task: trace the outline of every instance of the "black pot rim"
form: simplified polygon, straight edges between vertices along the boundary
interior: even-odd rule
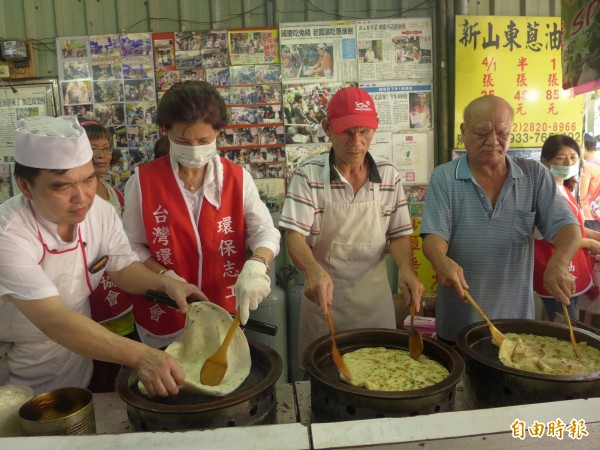
[[[481,321],[472,324],[462,329],[457,336],[456,344],[460,352],[464,355],[468,365],[468,357],[484,365],[505,373],[535,380],[569,382],[574,383],[600,380],[600,370],[591,374],[577,375],[555,375],[530,372],[505,366],[498,359],[492,360],[477,352],[473,349],[472,344],[478,343],[487,340],[491,341],[491,336],[487,330],[487,335],[482,331],[490,329],[485,321]],[[538,330],[551,330],[569,333],[568,326],[553,322],[541,321],[530,319],[500,319],[492,322],[501,332],[506,333],[515,332],[510,330],[511,326],[524,325],[529,329],[531,334]],[[585,338],[585,342],[593,342],[600,351],[600,336],[581,328],[573,327],[573,331],[578,343]],[[474,341],[473,333],[480,333],[484,336]],[[559,337],[551,334],[540,334],[544,336]]]
[[[281,374],[283,367],[281,356],[272,348],[259,342],[248,341],[250,348],[252,364],[259,364],[266,366],[267,374],[261,381],[250,389],[246,389],[239,392],[239,389],[229,395],[221,397],[214,397],[215,401],[204,403],[173,405],[153,402],[150,398],[142,397],[136,394],[130,387],[138,383],[138,379],[130,368],[124,367],[117,376],[116,385],[116,390],[123,401],[129,405],[137,409],[155,413],[178,414],[191,414],[227,408],[243,402],[271,388],[276,382]]]
[[[308,346],[303,355],[304,368],[312,378],[332,389],[343,391],[354,395],[368,398],[401,400],[402,399],[416,399],[439,394],[447,391],[455,386],[463,377],[465,370],[465,364],[460,354],[447,344],[423,335],[424,349],[423,354],[439,362],[449,370],[450,375],[440,382],[425,388],[406,391],[375,391],[357,387],[343,382],[338,378],[334,379],[322,370],[318,362],[331,357],[331,337],[327,335],[314,341]],[[408,331],[396,329],[363,328],[336,332],[336,343],[341,353],[366,347],[383,346],[389,348],[394,348],[408,351]],[[444,362],[430,354],[427,354],[433,350],[440,352],[446,356]],[[374,345],[369,345],[369,341],[373,341],[374,336],[376,341]]]

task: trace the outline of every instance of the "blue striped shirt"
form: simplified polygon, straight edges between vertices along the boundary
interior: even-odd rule
[[[557,189],[555,179],[543,165],[534,160],[508,157],[509,171],[495,205],[492,205],[484,191],[473,178],[465,156],[437,167],[431,177],[427,191],[421,230],[421,236],[432,233],[444,239],[448,244],[447,256],[461,266],[471,294],[491,320],[505,318],[534,318],[533,281],[534,230],[536,226],[548,241],[552,241],[558,230],[565,225],[578,223]],[[436,306],[436,323],[439,337],[454,341],[459,331],[469,325],[482,319],[473,307],[459,299],[453,290],[439,285]]]
[[[365,156],[370,167],[369,179],[361,189],[354,195],[353,189],[350,183],[342,177],[333,166],[333,149],[329,152],[317,155],[303,162],[296,170],[293,176],[281,214],[278,227],[294,230],[306,236],[308,245],[312,248],[316,243],[320,233],[324,207],[323,170],[326,160],[330,158],[330,174],[332,198],[333,203],[359,203],[373,200],[373,183],[380,183],[381,210],[383,225],[388,239],[400,236],[412,234],[413,229],[407,201],[404,194],[399,174],[391,162],[380,158],[374,159],[368,152]]]

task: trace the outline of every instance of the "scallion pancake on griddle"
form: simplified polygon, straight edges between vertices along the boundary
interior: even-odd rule
[[[208,386],[200,383],[200,372],[204,362],[218,350],[233,320],[228,311],[213,303],[203,301],[190,303],[184,330],[177,340],[167,347],[165,351],[175,358],[186,373],[183,388],[196,391],[206,395],[219,396],[225,396],[236,390],[243,383],[250,373],[251,361],[249,345],[246,336],[238,327],[229,346],[227,356],[227,370],[221,383],[216,386]],[[140,391],[143,386],[139,382]]]
[[[531,372],[555,375],[577,375],[588,374],[600,371],[600,351],[593,347],[589,346],[584,342],[578,342],[577,347],[582,357],[578,359],[570,341],[560,340],[554,337],[525,334],[506,333],[505,338],[499,350],[499,359],[505,366]]]
[[[370,390],[387,391],[406,391],[424,388],[440,382],[449,376],[449,371],[439,363],[421,354],[418,361],[412,359],[408,351],[397,349],[390,349],[382,347],[367,347],[343,354],[343,359],[347,366],[352,377],[351,381],[342,375],[339,376],[344,382]]]

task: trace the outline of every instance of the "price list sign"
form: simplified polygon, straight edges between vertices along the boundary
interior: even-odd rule
[[[562,80],[560,18],[551,17],[456,16],[456,66],[454,144],[456,148],[464,148],[460,131],[464,108],[474,99],[483,95],[494,95],[502,97],[510,103],[515,112],[510,148],[531,148],[541,147],[548,136],[555,134],[567,134],[581,144],[583,135],[583,96],[573,96],[572,90],[562,90]]]

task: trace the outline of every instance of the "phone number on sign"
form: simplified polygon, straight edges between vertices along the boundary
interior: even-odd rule
[[[545,122],[541,123],[537,122],[514,122],[512,126],[512,132],[515,133],[519,132],[534,133],[549,132],[553,134],[558,133],[573,132],[577,132],[577,126],[575,122],[559,122],[549,123]]]
[[[563,129],[563,130],[552,131],[546,132],[513,132],[511,135],[511,144],[518,144],[522,143],[527,144],[538,144],[542,145],[546,140],[549,136],[557,134],[564,134],[572,138],[578,143],[581,139],[581,132],[577,131],[568,131]]]

